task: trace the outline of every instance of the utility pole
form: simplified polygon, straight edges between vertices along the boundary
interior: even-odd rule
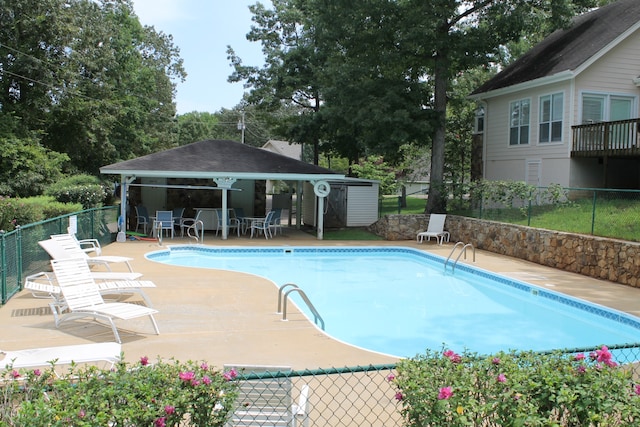
[[[245,112],[243,109],[241,118],[238,123],[237,128],[237,129],[241,131],[241,143],[244,144],[245,142],[245,127],[246,129],[245,120]]]

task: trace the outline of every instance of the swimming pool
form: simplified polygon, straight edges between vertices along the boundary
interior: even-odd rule
[[[172,265],[240,271],[268,278],[278,286],[287,283],[294,283],[302,288],[325,321],[325,332],[337,339],[353,345],[381,353],[403,357],[411,357],[428,349],[440,349],[443,345],[457,351],[469,350],[483,354],[504,350],[548,350],[562,348],[583,348],[637,342],[640,330],[640,319],[623,313],[463,264],[457,266],[454,274],[444,271],[442,257],[406,247],[214,247],[186,245],[146,254],[148,259]],[[312,315],[296,294],[290,297],[312,320]]]

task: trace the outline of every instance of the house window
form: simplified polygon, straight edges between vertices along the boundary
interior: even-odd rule
[[[510,145],[521,145],[529,143],[529,127],[530,105],[530,100],[526,99],[515,101],[510,103],[510,137],[509,141]]]
[[[475,111],[474,132],[474,133],[479,134],[484,132],[484,128],[485,112],[484,107],[480,106]]]
[[[582,99],[582,124],[595,123],[605,121],[609,121],[624,120],[632,118],[634,111],[635,98],[631,97],[602,94],[583,94]]]
[[[563,96],[561,92],[556,94],[543,96],[540,99],[540,119],[539,140],[541,143],[550,142],[558,142],[562,140]]]

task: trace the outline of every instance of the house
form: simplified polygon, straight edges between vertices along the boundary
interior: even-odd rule
[[[470,97],[479,103],[476,132],[482,143],[481,160],[483,178],[489,180],[506,180],[523,181],[536,186],[560,185],[566,187],[640,188],[639,96],[640,92],[640,0],[620,0],[576,17],[567,29],[557,30],[516,61],[474,91]]]

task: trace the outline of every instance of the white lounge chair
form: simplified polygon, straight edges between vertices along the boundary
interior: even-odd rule
[[[106,343],[95,343],[75,345],[51,347],[35,348],[12,351],[8,350],[0,350],[4,357],[1,362],[3,368],[10,366],[15,369],[45,367],[45,366],[70,365],[73,363],[90,363],[103,362],[109,365],[108,368],[110,368],[121,359],[121,344],[112,342]]]
[[[38,242],[41,247],[47,252],[52,259],[60,259],[81,258],[94,265],[103,265],[107,270],[111,271],[111,264],[125,264],[130,272],[134,272],[129,262],[134,259],[129,257],[115,256],[90,256],[80,248],[74,236],[65,235],[54,235],[49,239]]]
[[[102,280],[96,279],[96,274],[100,277],[108,277],[107,274],[118,275],[121,273],[103,272],[97,273],[91,271],[91,275],[94,279],[101,295],[116,295],[136,293],[142,297],[148,307],[152,307],[151,301],[143,290],[143,288],[154,288],[157,286],[151,281],[129,280]],[[52,298],[58,306],[58,312],[60,313],[65,310],[64,301],[62,297],[61,288],[57,283],[53,274],[45,272],[41,272],[27,276],[25,280],[24,289],[29,290],[35,298]]]
[[[128,320],[145,316],[149,317],[157,335],[159,330],[153,315],[159,311],[149,307],[128,303],[117,302],[107,303],[103,300],[98,287],[92,276],[86,259],[68,259],[52,260],[51,263],[56,280],[61,290],[63,300],[62,304],[69,310],[65,312],[58,312],[55,304],[51,302],[50,306],[54,315],[57,328],[62,321],[75,318],[93,317],[95,319],[102,319],[109,322],[117,342],[122,343],[113,319]]]
[[[278,373],[291,373],[291,367],[243,365],[233,364],[225,364],[224,371],[235,369],[240,375],[257,374],[261,378],[253,379],[240,379],[239,395],[236,401],[237,405],[231,418],[227,424],[228,427],[261,426],[308,426],[308,413],[307,408],[308,404],[309,386],[303,383],[297,403],[292,403],[292,395],[293,389],[291,377],[285,376],[273,377]]]
[[[445,218],[446,220],[446,214],[431,214],[429,218],[428,227],[426,231],[420,232],[417,235],[417,243],[422,243],[425,237],[429,241],[433,236],[438,244],[442,245],[445,238],[448,243],[449,239],[449,233],[444,230]]]

